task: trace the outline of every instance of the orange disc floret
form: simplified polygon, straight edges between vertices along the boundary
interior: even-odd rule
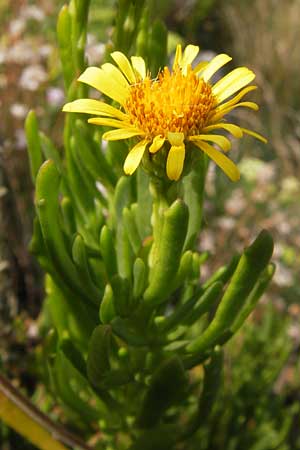
[[[210,84],[197,76],[189,65],[187,72],[184,76],[181,70],[178,66],[172,73],[166,66],[159,74],[157,79],[151,80],[148,75],[143,81],[130,86],[130,93],[125,106],[126,111],[130,118],[130,122],[136,127],[144,131],[147,137],[152,138],[158,135],[167,137],[168,132],[181,132],[186,136],[195,135],[205,126],[210,112],[215,105],[215,101]]]

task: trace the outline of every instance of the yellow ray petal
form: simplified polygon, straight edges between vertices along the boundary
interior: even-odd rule
[[[237,93],[234,97],[227,101],[221,104],[218,105],[216,109],[220,110],[218,109],[226,108],[237,103],[248,93],[252,91],[257,89],[257,86],[253,85],[243,88],[238,94]]]
[[[255,78],[255,74],[249,69],[246,67],[238,67],[229,72],[216,83],[214,84],[213,88],[216,95],[218,94],[233,83],[234,83],[238,80],[246,78],[251,75],[253,80]]]
[[[240,177],[239,171],[236,165],[232,161],[219,151],[209,144],[201,141],[198,141],[193,143],[197,146],[209,156],[224,172],[232,181],[238,181]]]
[[[180,132],[168,132],[167,136],[168,138],[169,143],[170,141],[171,146],[179,146],[183,145],[184,139],[184,133]]]
[[[73,112],[84,113],[88,114],[109,116],[118,118],[122,120],[128,121],[129,119],[127,115],[116,108],[112,107],[112,106],[100,101],[93,99],[79,99],[72,102],[65,104],[63,108],[63,112]]]
[[[122,53],[118,51],[116,51],[111,54],[111,56],[124,74],[130,83],[132,84],[136,83],[137,80],[131,65],[129,61],[126,56]]]
[[[146,76],[146,67],[145,62],[143,58],[138,56],[132,56],[131,58],[131,62],[134,70],[138,73],[139,77],[143,80]]]
[[[182,67],[182,70],[184,74],[186,74],[187,68],[194,60],[198,54],[199,52],[199,47],[194,45],[188,45],[185,49],[183,53],[182,58],[179,65]]]
[[[255,78],[255,74],[250,70],[244,67],[236,68],[216,83],[212,88],[212,92],[217,98],[218,102],[221,102],[232,95],[239,90],[251,82]]]
[[[180,44],[179,43],[176,47],[176,50],[173,65],[173,69],[175,69],[178,65],[179,67],[182,59],[182,48]]]
[[[142,136],[144,133],[139,130],[131,129],[119,129],[115,130],[109,131],[103,134],[102,138],[105,140],[112,141],[126,139],[136,136]]]
[[[171,146],[168,155],[166,169],[167,175],[170,180],[178,180],[182,172],[185,156],[185,148],[184,143],[183,145],[177,146]]]
[[[120,70],[117,67],[110,63],[106,63],[101,66],[101,67],[104,72],[108,74],[108,76],[112,78],[119,84],[125,87],[126,88],[128,88],[129,84],[127,80]]]
[[[229,107],[220,110],[213,113],[212,114],[209,120],[209,123],[212,124],[217,122],[221,119],[227,114],[234,109],[238,107],[247,107],[256,111],[260,108],[259,107],[256,103],[252,102],[241,102]]]
[[[131,129],[136,130],[136,128],[132,126],[133,125],[128,122],[121,121],[114,119],[110,118],[106,118],[94,117],[96,118],[92,118],[88,119],[88,123],[95,124],[93,125],[109,126],[117,128],[122,128],[128,129],[133,128]]]
[[[242,128],[243,132],[254,137],[259,140],[266,144],[268,142],[267,139],[258,133],[248,129],[244,128]]]
[[[225,151],[229,151],[231,147],[231,143],[227,137],[221,135],[205,134],[200,134],[202,135],[198,135],[192,136],[188,139],[193,142],[204,141],[212,142],[218,145],[221,149]]]
[[[126,158],[124,165],[124,172],[128,175],[130,175],[136,170],[140,163],[144,153],[147,145],[150,142],[147,140],[143,140],[138,143],[131,149]]]
[[[108,76],[102,69],[95,67],[88,67],[85,71],[78,79],[78,81],[85,83],[93,87],[106,95],[116,101],[123,105],[125,104],[128,94],[128,90],[124,86],[117,83]]]
[[[203,131],[204,133],[218,129],[223,129],[227,131],[232,134],[235,138],[240,138],[244,135],[243,134],[242,128],[234,124],[222,123],[217,123],[219,124],[210,125],[202,129],[202,133]]]
[[[151,153],[155,153],[160,150],[160,149],[163,145],[165,141],[165,138],[159,135],[157,136],[155,136],[152,143],[149,148],[149,152]]]
[[[207,82],[219,69],[230,61],[232,60],[232,58],[226,54],[220,54],[216,56],[207,64],[207,65],[204,69],[201,74],[201,78],[202,78]]]
[[[210,63],[207,61],[201,61],[193,70],[195,74],[198,74],[202,73],[203,69]]]

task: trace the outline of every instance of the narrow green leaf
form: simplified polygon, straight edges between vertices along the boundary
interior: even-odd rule
[[[115,334],[125,341],[127,343],[135,347],[143,347],[148,344],[146,338],[138,333],[137,330],[132,327],[132,323],[130,323],[128,319],[123,319],[119,317],[115,317],[111,323],[112,328]]]
[[[39,169],[43,162],[41,143],[40,141],[37,118],[35,113],[32,109],[28,114],[25,121],[25,129],[28,151],[30,167],[32,182],[35,183],[36,177]]]
[[[172,291],[173,286],[172,283],[180,264],[181,254],[186,235],[188,220],[188,207],[180,200],[176,200],[164,214],[164,222],[159,246],[153,268],[150,270],[150,283],[144,294],[144,299],[148,304],[157,305],[165,301],[168,296]]]
[[[246,319],[249,315],[254,309],[257,303],[267,288],[272,279],[275,272],[275,265],[271,263],[267,267],[262,274],[255,285],[253,289],[250,293],[247,299],[244,307],[241,311],[239,315],[236,319],[231,328],[232,333],[235,334],[240,328],[243,324]]]
[[[104,293],[100,307],[99,314],[100,320],[103,324],[107,324],[111,322],[114,318],[116,315],[116,313],[114,305],[113,292],[111,286],[112,285],[107,284],[105,288]]]
[[[65,337],[60,341],[59,345],[60,349],[61,349],[65,356],[71,363],[76,370],[85,378],[86,378],[86,366],[85,362],[81,353],[75,346],[71,340]]]
[[[141,239],[145,239],[146,237],[150,236],[152,231],[151,228],[152,199],[153,198],[149,194],[149,177],[147,174],[142,168],[138,168],[137,173],[137,199],[136,216],[136,220],[139,232]]]
[[[64,5],[60,11],[58,18],[57,27],[57,35],[61,60],[65,86],[67,90],[70,86],[75,75],[75,68],[73,62],[73,53],[71,36],[72,30],[71,16],[70,15],[68,6]]]
[[[217,281],[221,281],[224,284],[226,284],[233,274],[238,264],[240,257],[240,255],[234,255],[231,260],[229,264],[227,266],[223,266],[216,270],[216,272],[204,283],[203,288],[206,289],[211,285]]]
[[[106,224],[101,228],[100,239],[100,250],[105,266],[106,271],[109,279],[117,273],[117,266],[116,253],[114,245],[114,239],[111,231]]]
[[[110,361],[109,359],[111,343],[111,327],[108,325],[98,325],[94,330],[90,339],[88,348],[87,369],[87,374],[90,381],[94,386],[98,387],[102,387],[103,378],[110,370]]]
[[[139,25],[138,34],[137,33],[136,44],[136,55],[139,56],[143,57],[143,58],[148,64],[149,58],[148,44],[149,38],[149,27],[150,29],[149,22],[149,8],[146,6],[144,9]]]
[[[100,143],[95,141],[91,136],[91,134],[86,125],[81,120],[77,120],[74,128],[76,140],[79,148],[78,156],[86,166],[87,169],[95,180],[99,180],[107,187],[111,189],[115,186],[117,179],[112,167],[109,163],[101,149]]]
[[[80,274],[81,282],[84,286],[89,297],[96,305],[100,304],[101,293],[98,288],[93,282],[90,271],[88,260],[87,253],[84,242],[81,236],[78,234],[75,238],[73,243],[72,252],[73,259],[78,270]]]
[[[39,133],[39,137],[42,149],[44,155],[46,160],[49,159],[53,160],[56,166],[61,175],[63,173],[63,169],[61,159],[59,152],[53,143],[44,133],[40,131]]]
[[[113,202],[112,216],[116,229],[116,249],[117,255],[118,271],[121,277],[130,279],[132,274],[133,255],[130,243],[123,222],[123,209],[131,203],[132,199],[132,189],[130,177],[122,176],[119,180],[116,186]]]
[[[202,222],[204,191],[204,187],[207,167],[206,164],[205,159],[200,153],[199,159],[194,162],[192,171],[183,179],[184,194],[184,198],[189,210],[189,218],[188,229],[184,249],[193,249],[196,243],[198,235],[199,234]]]
[[[76,223],[73,206],[71,199],[68,197],[63,197],[61,203],[62,214],[63,216],[65,226],[67,231],[70,236],[73,236],[76,232]]]
[[[135,223],[135,218],[130,208],[125,207],[123,210],[123,221],[124,225],[130,244],[135,255],[137,255],[139,251],[141,248],[141,242],[138,231],[136,221]]]
[[[263,230],[256,239],[251,246],[246,249],[240,259],[233,276],[223,296],[212,321],[202,335],[190,343],[187,347],[187,352],[198,353],[202,353],[214,345],[218,340],[230,327],[241,310],[260,275],[268,264],[273,252],[273,241],[271,236],[267,231]]]
[[[130,285],[128,279],[121,277],[117,274],[112,277],[111,281],[111,285],[113,293],[114,305],[115,310],[120,317],[125,317],[129,316],[131,312],[132,300],[132,295]]]
[[[166,27],[161,20],[155,20],[152,26],[151,34],[150,38],[148,42],[148,48],[150,64],[150,68],[152,75],[156,76],[159,70],[165,66],[167,62],[167,47],[168,31]]]
[[[217,302],[221,294],[223,287],[223,283],[220,281],[216,281],[207,288],[201,296],[193,307],[183,319],[182,324],[190,325],[197,321],[202,315],[212,310]]]
[[[134,263],[133,272],[133,277],[134,281],[133,288],[133,296],[136,300],[137,299],[143,294],[145,288],[146,278],[146,267],[144,262],[141,258],[137,258]]]
[[[181,434],[181,439],[186,439],[190,438],[192,434],[196,432],[201,426],[206,427],[209,419],[222,383],[223,354],[221,350],[217,348],[212,354],[209,362],[204,365],[204,378],[202,391],[199,400],[196,414],[195,414],[184,428]]]
[[[148,389],[142,402],[141,409],[137,418],[137,424],[142,428],[150,428],[157,424],[166,409],[175,404],[181,399],[185,391],[187,383],[187,378],[181,361],[178,356],[174,355],[162,363],[154,373]]]
[[[183,283],[192,277],[192,273],[193,259],[193,255],[191,251],[189,250],[182,255],[177,273],[173,281],[173,289],[175,290],[181,287],[182,287]]]
[[[36,184],[36,206],[43,237],[49,256],[54,268],[58,273],[60,278],[63,273],[63,278],[71,290],[75,289],[80,296],[88,302],[92,302],[90,295],[85,286],[81,282],[80,275],[70,256],[70,249],[67,248],[66,243],[61,226],[61,220],[58,200],[60,180],[59,174],[53,162],[49,160],[44,163],[41,167],[38,174]]]

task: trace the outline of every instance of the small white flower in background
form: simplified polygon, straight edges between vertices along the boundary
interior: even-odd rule
[[[41,58],[46,59],[49,57],[53,49],[52,49],[51,45],[45,44],[43,45],[41,45],[38,50],[38,53]]]
[[[10,63],[22,64],[26,64],[30,63],[37,61],[38,57],[36,50],[30,41],[19,40],[12,46],[6,49],[5,62]]]
[[[16,149],[21,150],[25,149],[27,144],[25,133],[23,129],[24,128],[20,128],[15,131],[15,141],[14,145]]]
[[[223,216],[218,219],[217,220],[218,226],[223,230],[229,231],[233,229],[235,229],[234,228],[236,224],[235,220],[232,217],[228,216]]]
[[[38,89],[40,85],[46,81],[48,77],[47,73],[41,65],[37,64],[35,65],[29,66],[25,68],[22,72],[20,79],[20,84],[21,88],[26,89],[32,91],[34,91]]]
[[[288,286],[292,285],[293,281],[293,278],[290,270],[287,269],[284,265],[279,262],[276,262],[276,270],[273,278],[275,283],[280,286]]]
[[[45,19],[45,14],[43,10],[34,5],[30,5],[23,7],[21,11],[21,16],[25,18],[26,19],[31,19],[41,22]]]
[[[201,251],[208,251],[214,253],[215,251],[215,246],[216,244],[213,232],[207,229],[206,229],[202,231],[201,240]]]
[[[300,342],[300,328],[298,324],[294,324],[290,325],[287,331],[288,336],[292,338],[292,339],[298,343]]]
[[[13,36],[17,36],[23,33],[25,29],[26,25],[24,18],[18,18],[14,20],[12,20],[9,24],[9,30],[8,32],[11,37]]]
[[[262,161],[256,158],[245,158],[240,162],[239,167],[240,171],[244,178],[247,182],[252,183],[258,182],[260,184],[265,184],[271,182],[275,175],[275,167],[268,163]]]
[[[106,44],[97,42],[97,41],[96,37],[92,34],[88,34],[87,37],[86,55],[88,63],[88,65],[99,65],[103,58],[105,50],[105,45]]]
[[[10,112],[12,116],[18,119],[24,119],[26,116],[28,112],[28,106],[25,105],[20,103],[15,103],[10,106]]]
[[[237,189],[235,190],[234,190],[231,196],[225,203],[225,209],[228,214],[233,215],[237,215],[241,214],[246,207],[247,203],[242,190],[238,189]]]
[[[59,107],[63,104],[65,96],[63,90],[59,88],[55,87],[53,87],[48,89],[47,89],[46,93],[47,103],[54,107]]]

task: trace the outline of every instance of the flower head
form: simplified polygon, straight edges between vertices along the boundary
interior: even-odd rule
[[[85,113],[98,116],[88,119],[89,123],[116,128],[103,134],[103,140],[118,140],[136,137],[138,141],[129,152],[124,163],[125,174],[132,174],[140,164],[145,151],[154,154],[166,146],[168,150],[166,168],[169,179],[178,180],[182,174],[186,151],[190,151],[191,144],[205,153],[222,169],[231,180],[235,181],[239,179],[239,172],[236,166],[225,154],[231,147],[231,141],[222,134],[218,134],[218,130],[227,132],[237,138],[241,138],[245,132],[265,142],[267,141],[259,134],[226,121],[225,116],[238,106],[258,110],[258,104],[248,101],[240,101],[249,92],[256,89],[256,85],[248,85],[255,79],[255,74],[244,66],[234,69],[214,84],[210,81],[213,75],[233,58],[225,54],[219,54],[209,62],[201,62],[192,69],[192,64],[199,51],[198,46],[188,45],[183,52],[178,44],[171,72],[166,66],[154,80],[147,71],[143,58],[132,56],[130,62],[122,52],[114,52],[110,55],[116,64],[106,63],[99,68],[90,67],[77,79],[95,88],[119,104],[120,108],[92,99],[79,99],[65,105],[63,111]]]

